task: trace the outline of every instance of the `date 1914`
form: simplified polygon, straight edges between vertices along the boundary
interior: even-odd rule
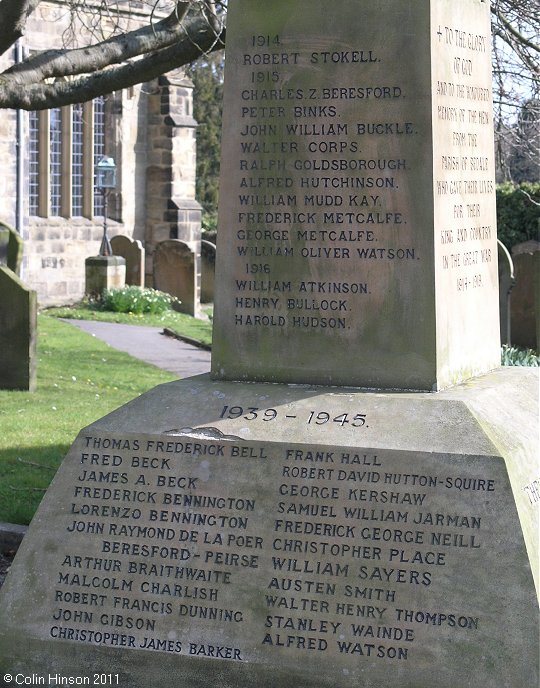
[[[297,419],[299,414],[278,412],[276,408],[269,408],[263,409],[256,407],[231,406],[225,405],[221,411],[220,418],[225,419],[234,419],[241,418],[246,421],[261,420],[264,422],[269,422],[279,420]],[[342,413],[334,416],[326,411],[317,411],[311,410],[304,419],[307,425],[324,425],[328,423],[335,423],[342,427],[349,425],[355,428],[367,427],[367,415],[360,413],[353,414],[347,413]]]

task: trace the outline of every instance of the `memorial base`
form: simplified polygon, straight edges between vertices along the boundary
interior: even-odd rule
[[[124,257],[115,255],[105,256],[101,256],[90,257],[85,260],[85,295],[99,298],[105,290],[124,287],[126,275],[126,262]]]
[[[503,369],[443,393],[395,393],[319,387],[214,382],[204,375],[160,386],[81,431],[45,497],[9,573],[0,602],[0,668],[4,674],[45,677],[43,685],[58,685],[56,677],[112,676],[110,685],[137,687],[253,686],[451,688],[466,686],[521,688],[538,683],[538,613],[534,579],[538,580],[537,377],[533,370]]]

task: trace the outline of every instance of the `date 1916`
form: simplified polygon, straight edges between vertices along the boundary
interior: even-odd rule
[[[220,418],[225,419],[234,419],[241,418],[246,421],[261,420],[264,422],[270,422],[278,419],[282,420],[297,419],[299,414],[279,412],[277,409],[271,408],[263,409],[256,407],[229,406],[225,405],[221,411]],[[356,428],[367,427],[367,415],[360,413],[352,414],[348,413],[344,413],[334,416],[326,411],[310,411],[305,418],[306,425],[324,425],[328,423],[335,423],[342,427],[349,425]]]

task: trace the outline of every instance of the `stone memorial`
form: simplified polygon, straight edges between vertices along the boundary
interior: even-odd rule
[[[308,2],[273,3],[270,17],[256,1],[238,11],[239,38],[229,55],[224,107],[223,156],[227,171],[220,182],[220,223],[229,230],[228,240],[219,243],[220,259],[217,266],[216,325],[221,335],[213,348],[213,374],[218,378],[433,390],[454,384],[498,366],[497,261],[489,37],[484,2],[411,4],[397,1],[369,5],[352,2],[344,3],[322,20]],[[287,356],[274,343],[277,334],[288,339]],[[331,352],[323,366],[320,357]]]
[[[24,247],[24,243],[17,231],[8,225],[0,221],[0,265],[6,266],[16,274],[19,275],[22,262]]]
[[[515,276],[514,265],[511,254],[503,243],[498,240],[498,268],[499,290],[499,309],[501,344],[511,344],[511,322],[512,292],[515,285]]]
[[[37,363],[37,295],[35,291],[28,288],[13,271],[6,267],[0,265],[0,389],[36,391],[37,375],[36,369]]]
[[[201,303],[206,304],[213,303],[215,295],[215,274],[216,252],[216,245],[210,241],[202,240],[201,243]]]
[[[517,245],[512,248],[512,257],[515,269],[515,285],[512,291],[511,313],[512,327],[512,343],[519,346],[536,350],[540,349],[540,241],[529,241]]]
[[[82,430],[56,476],[22,544],[0,599],[0,668],[11,675],[35,675],[57,686],[57,677],[87,677],[108,686],[151,687],[455,688],[459,686],[522,688],[538,683],[538,556],[537,379],[533,370],[497,369],[499,347],[489,69],[489,4],[478,0],[386,1],[383,5],[337,0],[331,6],[300,0],[232,0],[229,4],[223,163],[212,376],[198,376],[156,388]]]
[[[99,298],[105,290],[122,288],[125,286],[126,270],[126,261],[121,255],[100,255],[85,258],[85,295],[95,298]]]
[[[180,303],[175,305],[175,309],[198,317],[200,309],[200,300],[197,288],[197,257],[193,250],[187,242],[176,239],[171,239],[157,243],[153,257],[153,284],[154,288],[172,295],[179,299]]]
[[[111,238],[110,244],[114,255],[122,256],[126,262],[126,269],[125,284],[135,286],[144,287],[145,267],[145,250],[140,240],[135,240],[127,236],[121,235],[117,235]]]

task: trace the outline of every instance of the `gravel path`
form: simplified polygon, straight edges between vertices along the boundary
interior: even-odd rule
[[[162,329],[158,328],[124,324],[118,324],[95,321],[63,320],[66,322],[104,341],[114,348],[128,353],[134,357],[176,374],[182,378],[209,372],[210,368],[210,352],[162,334]]]

